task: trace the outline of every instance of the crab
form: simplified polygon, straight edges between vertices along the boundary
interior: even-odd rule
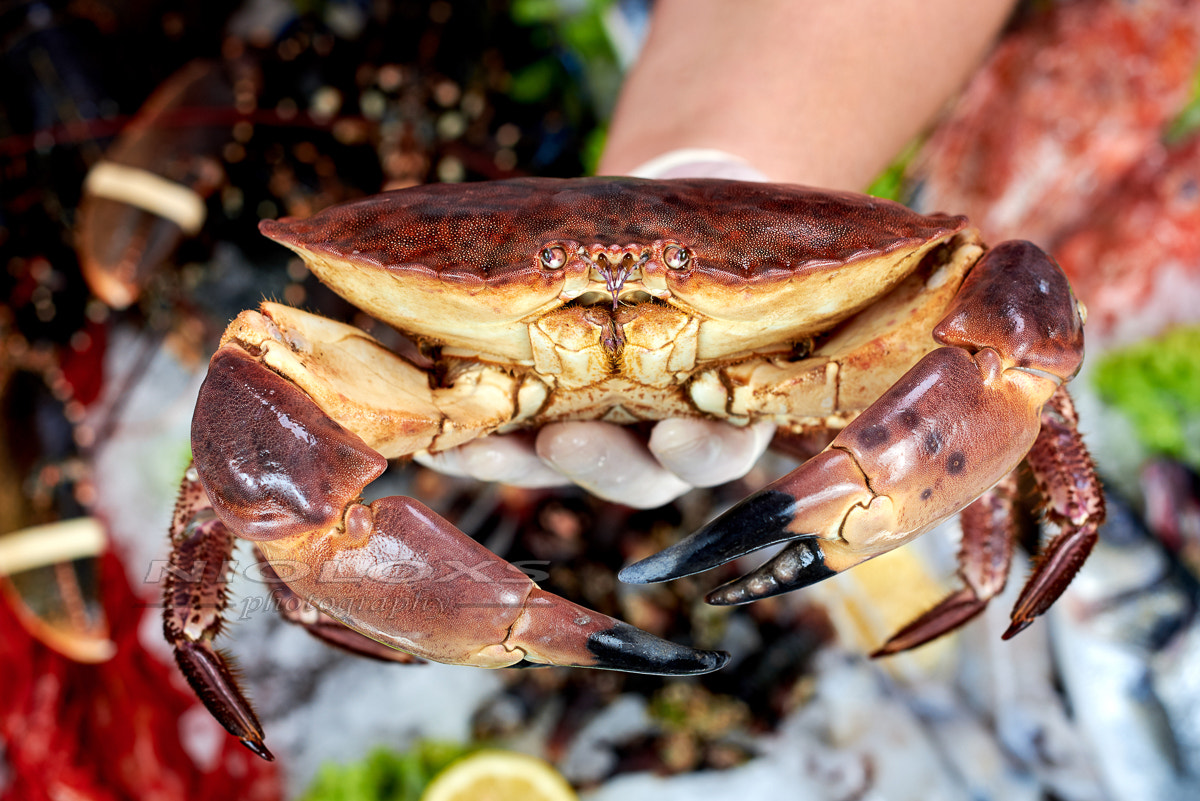
[[[1017,536],[1017,468],[1026,462],[1057,532],[1043,549],[1012,613],[1011,637],[1047,609],[1067,585],[1096,539],[1104,503],[1064,385],[1083,361],[1083,310],[1055,262],[1030,242],[1009,241],[987,250],[962,216],[921,215],[891,201],[795,186],[714,180],[522,179],[465,185],[432,185],[391,192],[327,209],[307,219],[262,222],[261,232],[295,251],[330,288],[419,344],[430,370],[353,327],[270,301],[230,323],[200,391],[192,426],[193,463],[185,476],[171,528],[172,548],[164,627],[184,674],[217,719],[256,753],[269,758],[261,727],[212,638],[221,630],[227,564],[236,538],[251,540],[290,617],[320,638],[371,656],[495,667],[548,663],[660,674],[698,674],[721,668],[729,655],[675,644],[551,594],[412,497],[393,496],[366,503],[362,491],[393,460],[449,449],[476,438],[565,420],[648,421],[691,415],[741,425],[773,420],[784,432],[833,436],[825,449],[674,546],[620,571],[624,582],[657,582],[704,571],[769,545],[785,544],[759,568],[712,591],[709,603],[738,604],[807,586],[911,541],[964,508],[959,589],[890,639],[878,653],[902,651],[951,631],[982,610],[1004,585]]]

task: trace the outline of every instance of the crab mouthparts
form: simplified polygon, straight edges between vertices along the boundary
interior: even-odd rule
[[[601,327],[603,345],[614,355],[624,347],[626,341],[622,325],[618,320],[622,313],[622,300],[626,307],[635,307],[641,302],[660,295],[646,286],[646,266],[654,257],[654,248],[642,245],[609,245],[593,244],[578,248],[576,255],[585,258],[588,266],[586,276],[563,294],[563,300],[594,310],[589,316],[593,324]]]
[[[622,349],[625,343],[624,333],[615,316],[619,308],[621,292],[627,282],[642,282],[642,266],[650,259],[650,252],[644,249],[635,261],[633,253],[627,251],[615,253],[599,252],[589,256],[592,266],[590,280],[598,282],[603,281],[607,291],[611,297],[613,317],[606,324],[603,339],[605,345],[613,354]]]

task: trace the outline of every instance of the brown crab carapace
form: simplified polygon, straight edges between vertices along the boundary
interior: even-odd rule
[[[261,728],[211,640],[220,630],[225,578],[216,567],[229,557],[236,536],[252,541],[278,591],[297,601],[290,615],[317,636],[371,656],[491,666],[537,662],[678,675],[716,670],[727,655],[675,645],[548,593],[417,501],[403,496],[363,503],[361,490],[393,460],[450,448],[478,437],[565,420],[632,422],[694,415],[744,425],[767,419],[791,433],[838,432],[827,449],[680,543],[621,572],[627,582],[659,581],[702,571],[772,543],[789,543],[762,567],[710,594],[712,603],[740,603],[802,587],[906,543],[965,507],[960,590],[883,645],[882,653],[911,647],[962,625],[1003,588],[1015,538],[1015,469],[1026,462],[1060,531],[1043,551],[1013,614],[1013,634],[1046,609],[1068,583],[1094,541],[1104,508],[1064,385],[1082,362],[1082,313],[1054,261],[1028,242],[1008,242],[986,251],[961,216],[924,216],[884,200],[799,187],[714,180],[518,179],[473,185],[435,185],[394,192],[328,209],[308,219],[262,223],[262,232],[294,250],[334,290],[421,345],[434,368],[425,370],[355,328],[271,302],[239,316],[227,330],[199,395],[192,431],[194,465],[186,477],[172,528],[173,553],[164,627],[189,681],[228,730],[265,756]]]

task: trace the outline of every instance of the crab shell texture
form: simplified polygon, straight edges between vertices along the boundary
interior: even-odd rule
[[[328,209],[308,219],[262,222],[263,233],[296,251],[323,282],[373,316],[418,341],[438,364],[436,381],[354,329],[271,303],[241,317],[225,335],[310,394],[334,418],[388,458],[450,447],[492,431],[569,419],[603,419],[623,423],[679,416],[706,416],[740,424],[767,419],[795,429],[841,427],[936,344],[931,333],[982,250],[961,216],[922,216],[886,200],[798,187],[705,180],[656,182],[633,179],[520,179],[474,185],[434,185],[389,193]]]

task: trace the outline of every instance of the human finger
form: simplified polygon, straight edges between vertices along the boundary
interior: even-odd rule
[[[750,470],[770,444],[775,431],[775,424],[767,422],[741,427],[714,420],[675,418],[661,421],[654,427],[649,442],[649,450],[662,466],[688,484],[699,487],[713,486],[740,478]]]
[[[661,465],[650,452],[645,443],[631,431],[619,425],[598,421],[556,423],[543,427],[537,436],[536,451],[542,459],[573,482],[601,498],[637,508],[655,508],[671,501],[690,490],[691,486]]]

